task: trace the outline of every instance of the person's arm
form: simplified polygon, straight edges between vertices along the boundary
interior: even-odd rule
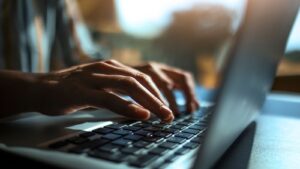
[[[43,90],[37,80],[36,75],[28,73],[25,73],[17,71],[9,71],[1,70],[0,73],[0,111],[0,118],[17,114],[23,112],[30,112],[39,111],[40,99],[40,95]]]
[[[145,120],[150,118],[150,111],[167,123],[175,119],[173,114],[176,110],[174,97],[171,93],[174,88],[180,89],[184,92],[187,102],[187,109],[192,112],[196,110],[199,106],[193,91],[193,81],[191,77],[187,72],[164,65],[156,63],[152,63],[136,67],[137,69],[132,68],[113,60],[94,62],[95,63],[84,64],[59,71],[45,74],[31,74],[12,71],[0,71],[0,78],[1,82],[0,89],[1,94],[0,99],[5,101],[0,102],[0,117],[16,114],[21,112],[36,111],[49,115],[59,115],[68,114],[89,107],[105,108],[130,118],[141,120]],[[173,113],[160,93],[160,89],[164,93],[173,110]],[[126,100],[119,95],[119,93],[125,94],[131,97],[135,102]]]

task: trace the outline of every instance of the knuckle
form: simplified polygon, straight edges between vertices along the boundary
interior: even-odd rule
[[[118,64],[119,62],[113,59],[110,59],[104,62],[112,64]]]
[[[124,77],[124,79],[123,79],[128,86],[136,86],[137,84],[137,80],[135,78],[131,77]]]
[[[151,81],[152,79],[149,75],[139,72],[135,75],[137,77],[135,78],[141,79],[145,81]]]

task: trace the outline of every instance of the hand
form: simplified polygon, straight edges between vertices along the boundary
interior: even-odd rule
[[[192,76],[190,73],[180,69],[172,67],[159,63],[152,62],[141,66],[137,66],[133,68],[135,68],[146,74],[150,76],[158,87],[163,93],[167,99],[169,103],[171,109],[175,114],[179,114],[178,109],[175,98],[173,94],[173,90],[176,89],[182,90],[184,94],[186,101],[186,110],[189,112],[193,112],[197,109],[199,108],[199,104],[195,96],[194,91],[194,81]]]
[[[128,117],[140,120],[147,120],[150,116],[150,111],[154,113],[165,122],[169,122],[173,120],[174,117],[172,112],[165,103],[163,98],[151,77],[137,70],[124,65],[116,61],[110,61],[106,61],[80,65],[56,72],[40,76],[39,79],[40,83],[43,87],[42,99],[39,110],[40,112],[51,115],[55,114],[66,114],[89,107],[94,107],[105,108]],[[120,97],[117,93],[123,93],[131,97],[135,102],[128,101]],[[175,80],[179,74],[177,73],[171,73],[176,69],[167,69],[171,78]],[[184,87],[185,83],[181,83],[178,85],[173,85]],[[187,90],[192,90],[190,85]],[[193,99],[195,98],[189,97],[188,99]]]

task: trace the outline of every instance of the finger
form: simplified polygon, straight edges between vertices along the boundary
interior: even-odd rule
[[[104,91],[91,90],[89,96],[89,104],[94,107],[105,108],[110,110],[118,114],[123,115],[130,118],[138,120],[145,120],[149,119],[150,115],[150,111],[135,103],[126,100],[115,94],[115,93]]]
[[[85,68],[93,72],[98,73],[106,74],[117,75],[129,76],[134,78],[137,80],[145,87],[155,96],[160,100],[165,103],[165,101],[161,94],[160,94],[159,90],[155,84],[149,76],[132,68],[131,68],[116,61],[110,60],[109,61],[105,61],[105,63],[101,62],[91,65]]]
[[[187,111],[192,112],[196,111],[199,107],[199,104],[195,96],[194,89],[194,81],[191,74],[177,69],[167,67],[162,70],[172,79],[178,83],[174,84],[176,85],[176,87],[182,90],[184,94],[186,101],[186,107]]]
[[[91,77],[90,77],[86,79],[90,85],[91,85],[95,88],[99,88],[103,89],[104,88],[116,90],[120,90],[128,95],[132,98],[142,106],[146,108],[155,114],[164,121],[168,122],[173,120],[174,117],[172,111],[162,102],[150,92],[134,78],[125,76],[117,75],[92,74]]]
[[[179,113],[178,107],[176,101],[173,91],[174,82],[169,77],[165,75],[165,73],[159,70],[152,69],[148,69],[148,72],[153,79],[156,84],[161,90],[165,96],[169,104],[169,106],[173,112],[175,114],[173,115],[178,115]]]

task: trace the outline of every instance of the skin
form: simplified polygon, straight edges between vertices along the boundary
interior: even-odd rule
[[[0,86],[0,116],[4,117],[24,112],[30,112],[34,111],[49,115],[65,115],[83,109],[91,107],[100,108],[105,108],[129,118],[140,120],[147,120],[150,116],[151,111],[165,122],[170,122],[174,119],[174,115],[179,114],[172,91],[176,89],[182,90],[187,100],[187,110],[192,112],[199,108],[199,104],[195,96],[192,76],[187,72],[182,70],[158,63],[149,63],[134,67],[130,67],[113,60],[108,60],[75,66],[70,68],[55,72],[40,74],[25,73],[17,71],[0,71],[0,77],[1,81]],[[121,94],[130,96],[135,102],[129,101],[120,97]],[[166,100],[162,97],[161,92],[166,96]]]

